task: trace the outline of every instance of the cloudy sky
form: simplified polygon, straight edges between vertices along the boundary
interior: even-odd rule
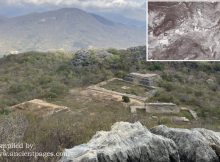
[[[94,12],[112,12],[121,14],[127,17],[142,20],[145,18],[145,14],[144,10],[145,4],[145,0],[0,0],[0,15],[7,16],[15,16],[25,14],[31,12],[35,12],[49,10],[57,8],[68,7],[74,7],[83,9],[87,11]]]
[[[48,4],[57,5],[75,5],[83,7],[95,7],[108,8],[117,7],[122,8],[126,7],[133,8],[137,8],[141,6],[144,2],[144,0],[0,0],[0,4],[17,5],[31,4],[38,5]]]

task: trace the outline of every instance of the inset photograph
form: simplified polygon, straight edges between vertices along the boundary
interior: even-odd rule
[[[148,2],[148,13],[147,17],[148,27],[148,46],[147,57],[148,61],[211,61],[219,61],[220,59],[220,2],[181,2],[177,1],[167,2],[154,2],[150,1],[152,2]]]

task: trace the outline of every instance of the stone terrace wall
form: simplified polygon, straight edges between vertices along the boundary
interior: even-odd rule
[[[129,74],[123,78],[125,81],[132,82],[136,84],[138,84],[146,86],[154,86],[157,81],[159,80],[160,76],[156,74],[143,74],[135,73],[131,73]]]
[[[167,114],[172,113],[170,114],[175,114],[180,112],[180,108],[175,104],[171,103],[148,103],[143,106],[131,106],[130,109],[131,107],[131,112],[134,113],[139,109],[140,110],[144,110],[148,113],[156,113]]]

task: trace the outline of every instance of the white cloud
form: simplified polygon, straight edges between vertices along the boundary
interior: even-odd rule
[[[138,8],[142,6],[145,1],[146,0],[0,0],[0,3],[6,3],[9,5],[18,5],[27,4],[42,5],[46,4],[57,5],[74,5],[79,7],[83,7],[85,8],[89,7],[106,8]]]

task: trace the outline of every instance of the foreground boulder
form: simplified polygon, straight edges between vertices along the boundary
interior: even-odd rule
[[[173,140],[175,143],[177,145],[180,157],[180,160],[184,162],[219,162],[219,158],[220,154],[219,150],[220,142],[220,134],[206,129],[194,129],[188,130],[190,129],[185,129],[169,128],[165,126],[158,126],[152,129],[151,128],[151,132]]]
[[[80,145],[75,147],[71,149],[67,149],[64,151],[64,155],[60,161],[61,162],[179,162],[179,157],[178,150],[175,144],[172,140],[156,135],[152,134],[148,129],[143,126],[138,122],[133,124],[129,123],[121,122],[113,125],[110,132],[99,131],[87,144]]]

